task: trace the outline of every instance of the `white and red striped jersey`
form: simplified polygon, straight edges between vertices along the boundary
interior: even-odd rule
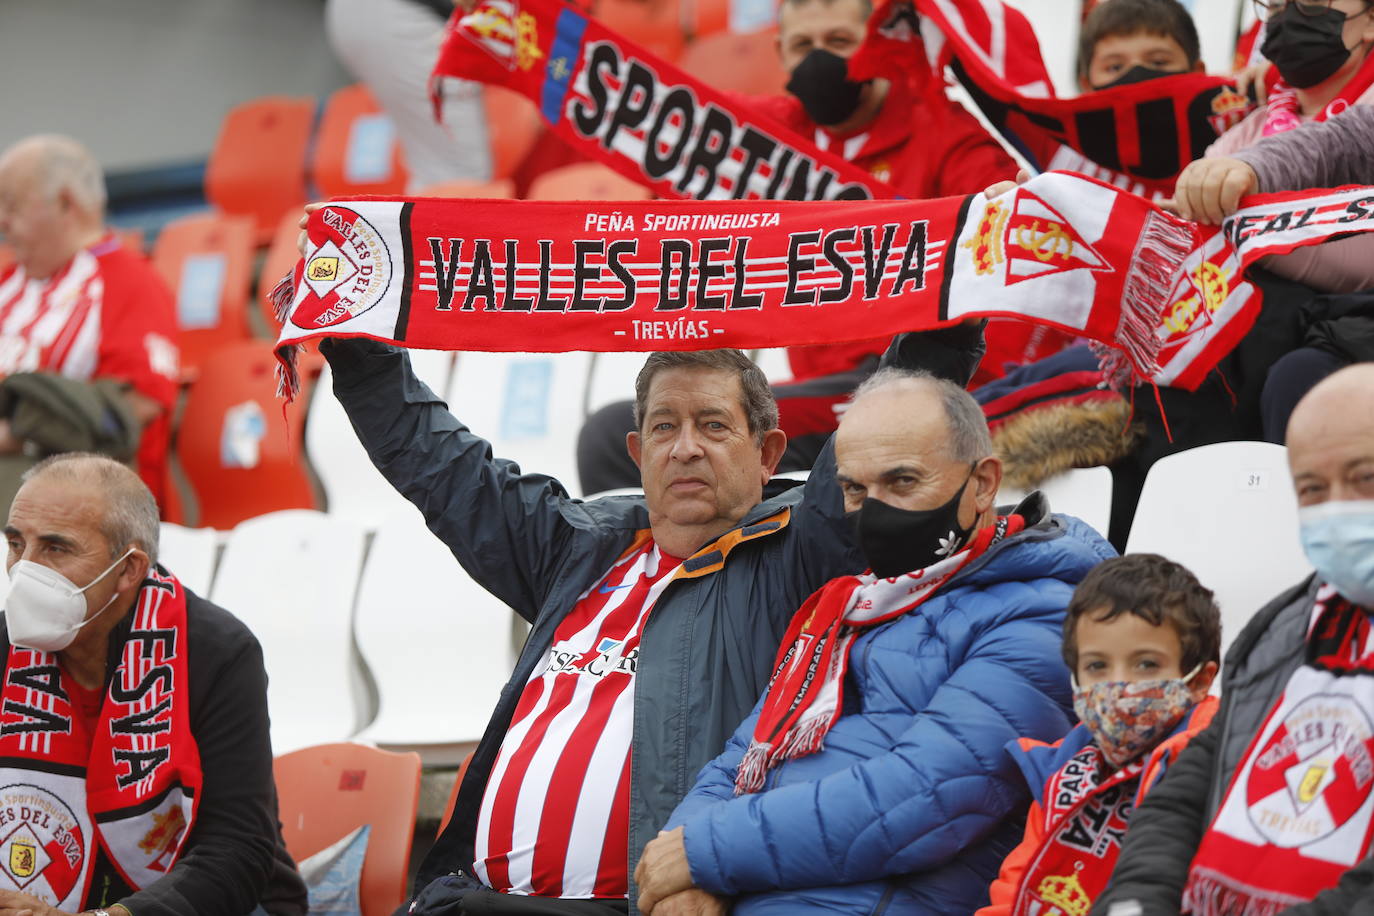
[[[601,581],[587,591],[557,629],[545,665],[533,672],[526,684],[488,782],[477,825],[474,873],[487,885],[501,892],[563,898],[624,898],[628,892],[627,858],[629,800],[628,787],[633,716],[634,681],[641,632],[654,603],[681,563],[648,543],[619,560]]]
[[[171,408],[175,404],[179,374],[175,307],[170,291],[145,258],[128,250],[111,234],[89,248],[80,250],[64,267],[45,279],[30,278],[20,264],[0,268],[0,378],[16,373],[43,371],[82,381],[106,377],[128,382],[135,390],[163,406],[166,411],[143,429],[138,456],[140,474],[158,497],[162,491]]]

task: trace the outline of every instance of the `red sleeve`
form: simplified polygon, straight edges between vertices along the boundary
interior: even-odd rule
[[[170,410],[176,400],[179,370],[176,343],[177,330],[174,298],[150,262],[122,247],[100,257],[102,279],[105,285],[101,316],[101,334],[95,376],[129,381],[135,390]]]
[[[1032,858],[1039,849],[1044,839],[1044,812],[1039,802],[1032,802],[1027,818],[1025,834],[1021,843],[1010,852],[1002,865],[998,876],[989,888],[990,904],[978,910],[974,916],[1007,916],[1011,913],[1017,892]]]
[[[935,176],[936,196],[953,196],[976,193],[999,181],[1015,179],[1017,165],[996,140],[989,135],[975,118],[956,103],[950,102],[940,133],[943,143],[939,154]]]

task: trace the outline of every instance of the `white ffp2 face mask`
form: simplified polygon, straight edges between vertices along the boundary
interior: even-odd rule
[[[113,595],[97,612],[86,619],[87,605],[84,594],[132,554],[134,549],[130,548],[85,587],[79,587],[54,569],[26,560],[18,560],[9,571],[10,589],[5,606],[5,614],[10,642],[17,646],[45,652],[60,652],[70,645],[79,630],[106,610],[118,595]]]

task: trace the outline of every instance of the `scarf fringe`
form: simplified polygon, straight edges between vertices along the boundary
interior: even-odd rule
[[[299,353],[304,349],[302,344],[279,345],[275,351],[278,359],[276,395],[285,399],[287,403],[293,402],[300,392],[301,386],[298,364]],[[269,296],[274,314],[280,324],[285,325],[290,314],[295,296],[293,271],[287,273],[275,286]]]
[[[1185,893],[1184,910],[1195,916],[1275,916],[1290,907],[1303,901],[1298,898],[1256,888],[1247,888],[1248,893],[1220,880],[1217,875],[1209,870],[1196,869]]]
[[[1183,264],[1197,242],[1197,233],[1191,224],[1157,213],[1149,213],[1127,271],[1121,304],[1121,319],[1115,336],[1119,350],[1095,344],[1103,375],[1114,388],[1120,390],[1133,382],[1135,378],[1152,376],[1159,371],[1158,357],[1163,344],[1157,332]]]
[[[767,772],[784,760],[793,759],[818,752],[823,748],[825,736],[839,712],[838,707],[829,715],[817,715],[785,733],[781,744],[752,742],[738,768],[735,786],[735,795],[751,794],[759,791],[763,788]]]

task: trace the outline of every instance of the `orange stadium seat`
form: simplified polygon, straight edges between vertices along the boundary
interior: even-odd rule
[[[685,40],[680,8],[674,0],[594,0],[593,16],[604,24],[663,60],[673,63],[678,61],[683,51]]]
[[[456,807],[459,791],[466,773],[476,752],[469,752],[463,760],[457,772],[436,836],[441,835],[450,821]]]
[[[324,110],[318,130],[311,171],[314,182],[324,197],[343,197],[369,194],[392,195],[403,194],[409,177],[392,122],[383,112],[369,91],[360,84],[339,89],[332,94]]]
[[[276,758],[274,764],[280,816],[287,850],[297,862],[334,844],[362,824],[371,826],[360,881],[361,916],[387,916],[403,902],[421,782],[421,759],[417,753],[391,753],[351,742],[312,746]]]
[[[492,177],[498,179],[511,178],[539,139],[544,124],[533,102],[513,90],[486,84],[483,88],[483,99],[492,165]]]
[[[691,35],[698,39],[705,36],[730,31],[730,14],[731,0],[686,0],[686,24]]]
[[[306,158],[314,119],[315,101],[308,97],[269,96],[235,106],[225,118],[207,165],[204,185],[207,199],[223,212],[253,217],[259,242],[268,239],[282,213],[300,207],[306,200]]]
[[[531,184],[527,198],[531,200],[646,200],[652,197],[651,191],[642,185],[623,176],[606,166],[596,163],[578,163],[544,173]]]
[[[280,328],[271,300],[271,294],[279,281],[294,268],[299,258],[297,240],[300,230],[298,224],[302,211],[296,210],[283,215],[278,224],[258,273],[256,300],[262,317],[269,332],[275,335]]]
[[[717,89],[760,95],[782,94],[787,78],[780,67],[776,46],[776,30],[768,30],[745,34],[719,33],[700,38],[689,44],[679,64],[685,71]]]
[[[191,375],[208,354],[219,346],[251,337],[246,310],[251,281],[255,230],[251,218],[208,213],[175,220],[165,226],[154,244],[152,261],[176,297],[183,373]]]
[[[418,191],[416,195],[421,196],[462,199],[515,199],[515,184],[510,179],[498,179],[489,182],[473,181],[447,181],[428,186]]]
[[[268,341],[245,341],[220,346],[202,363],[200,373],[188,391],[174,451],[194,496],[195,512],[188,505],[183,513],[191,524],[227,530],[245,519],[278,510],[315,507],[314,493],[303,455],[303,407],[288,408],[283,419],[281,402],[276,396],[275,359]]]

